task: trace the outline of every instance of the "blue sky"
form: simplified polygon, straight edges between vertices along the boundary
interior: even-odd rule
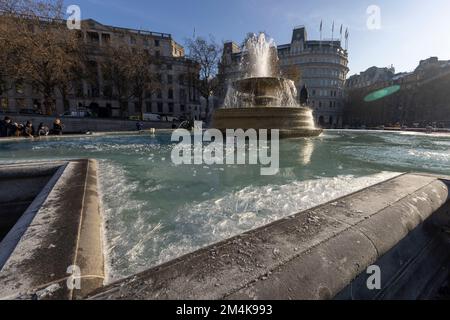
[[[247,32],[266,31],[279,44],[289,43],[293,26],[306,25],[310,39],[318,39],[320,20],[324,21],[324,38],[331,38],[331,24],[335,21],[337,33],[341,24],[349,28],[349,60],[350,74],[358,73],[374,65],[382,67],[393,64],[397,71],[412,71],[421,59],[436,55],[441,59],[450,59],[450,1],[445,0],[327,0],[148,0],[66,0],[66,4],[76,4],[81,7],[82,19],[92,18],[106,24],[171,33],[176,41],[183,44],[185,39],[192,36],[195,28],[197,35],[207,36],[212,33],[217,41],[232,40],[241,42]],[[369,30],[366,25],[368,17],[366,10],[371,5],[377,5],[381,10],[381,30]]]

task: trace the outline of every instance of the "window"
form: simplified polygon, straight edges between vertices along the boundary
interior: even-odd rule
[[[1,80],[0,81],[0,95],[3,95],[1,94],[6,93],[7,89],[6,91],[6,83]]]
[[[163,104],[162,102],[158,102],[157,105],[157,109],[158,113],[162,113],[163,111]]]
[[[169,89],[168,92],[168,99],[173,99],[174,94],[173,89]]]
[[[160,41],[156,39],[154,41],[155,47],[159,47],[160,45]]]
[[[6,111],[8,108],[9,107],[8,98],[0,98],[0,109]]]
[[[185,105],[180,105],[180,112],[185,112]]]
[[[128,102],[126,101],[122,102],[120,104],[121,109],[125,111],[129,110],[128,109]]]
[[[157,97],[158,99],[162,99],[162,90],[158,89],[157,90]]]
[[[179,75],[179,83],[180,85],[184,85],[185,83],[185,78],[183,74]]]
[[[24,89],[23,84],[21,81],[19,81],[15,83],[15,89],[17,94],[22,94],[24,93]]]
[[[134,108],[136,113],[142,112],[141,111],[141,110],[140,106],[138,102],[134,102]]]
[[[168,84],[173,84],[173,76],[171,75],[166,76],[168,77]]]
[[[180,89],[179,91],[180,101],[182,102],[186,101],[186,90],[184,89]]]
[[[169,113],[173,113],[174,111],[174,104],[173,103],[169,103],[168,105],[169,109]]]
[[[102,44],[104,45],[108,45],[110,44],[111,36],[112,35],[108,34],[103,33],[102,36]]]
[[[96,32],[87,32],[87,38],[89,43],[94,44],[99,44],[99,34]]]
[[[24,109],[25,109],[26,105],[26,103],[25,99],[21,98],[17,99],[16,100],[16,108],[17,110]]]
[[[152,103],[148,101],[146,103],[146,112],[151,113],[152,111]]]

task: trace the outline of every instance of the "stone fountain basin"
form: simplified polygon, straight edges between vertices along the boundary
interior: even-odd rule
[[[233,86],[237,91],[248,94],[253,94],[257,96],[275,96],[281,91],[285,88],[286,84],[293,81],[287,79],[274,77],[257,77],[253,78],[249,78],[236,81],[233,84]]]
[[[278,129],[280,134],[280,138],[308,137],[319,136],[323,131],[312,126],[313,120],[310,109],[302,107],[254,107],[250,108],[235,108],[219,109],[214,112],[212,127],[225,132],[226,129],[242,129],[244,130],[253,129],[257,130],[262,129]]]

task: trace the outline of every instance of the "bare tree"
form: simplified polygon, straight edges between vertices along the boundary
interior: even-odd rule
[[[65,21],[61,19],[64,15],[63,1],[40,1],[22,0],[16,1],[6,0],[3,7],[2,24],[5,29],[5,37],[0,37],[1,45],[6,44],[7,55],[14,57],[7,61],[6,69],[10,79],[31,84],[43,97],[44,112],[49,115],[55,113],[56,109],[55,103],[57,90],[66,92],[75,78],[78,77],[77,72],[80,68],[82,45],[78,33],[66,27]]]
[[[200,69],[199,78],[197,81],[196,87],[202,97],[204,97],[206,101],[206,116],[208,116],[210,112],[210,98],[220,86],[219,82],[216,78],[218,72],[222,48],[217,44],[212,36],[210,36],[209,40],[201,37],[186,40],[186,46],[188,50],[188,57],[198,63]]]
[[[281,71],[283,77],[293,81],[296,83],[298,83],[301,79],[301,72],[299,66],[293,65],[291,65]]]
[[[141,119],[144,119],[144,101],[146,96],[150,96],[156,92],[160,87],[160,82],[155,71],[156,67],[161,64],[160,59],[151,55],[148,49],[138,44],[131,46],[127,44],[119,42],[106,48],[104,58],[101,63],[103,72],[104,79],[110,86],[114,88],[121,107],[122,113],[124,113],[123,107],[129,99],[135,98],[139,106]]]

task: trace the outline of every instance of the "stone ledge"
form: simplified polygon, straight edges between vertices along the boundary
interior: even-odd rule
[[[6,262],[0,272],[0,299],[77,299],[83,297],[93,290],[102,286],[104,279],[104,260],[102,246],[102,233],[101,225],[102,221],[97,190],[97,163],[92,160],[77,160],[57,163],[63,163],[51,180],[15,226],[0,244],[0,253],[4,253],[7,247],[9,251]],[[73,265],[80,267],[81,277],[81,290],[72,290],[67,286],[68,268]],[[31,169],[42,164],[37,163],[23,164],[22,171],[27,166]]]
[[[385,258],[384,266],[393,269],[391,273],[392,282],[405,265],[399,262],[402,257],[396,250],[400,245],[403,256],[411,260],[426,246],[429,238],[417,236],[423,228],[433,238],[439,237],[439,227],[432,222],[436,216],[450,216],[449,193],[448,181],[437,177],[418,174],[406,174],[334,201],[300,213],[184,256],[98,290],[91,295],[92,299],[326,299],[338,297],[347,298],[344,291],[360,277],[370,265]]]

